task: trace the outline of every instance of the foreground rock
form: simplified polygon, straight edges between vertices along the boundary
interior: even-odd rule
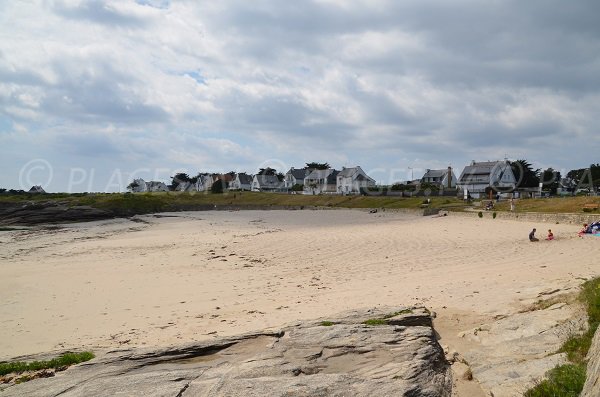
[[[81,222],[108,219],[114,217],[113,213],[88,206],[71,206],[56,202],[40,202],[38,203],[28,203],[16,205],[5,205],[0,208],[0,225],[34,225],[44,223]]]
[[[565,353],[557,353],[563,342],[570,335],[586,328],[586,318],[579,305],[569,305],[565,303],[559,303],[545,309],[515,314],[465,332],[461,336],[472,343],[471,349],[460,353],[463,360],[469,364],[473,375],[487,392],[496,397],[513,397],[520,396],[538,380],[543,379],[548,370],[567,362]]]
[[[450,371],[442,350],[436,340],[429,313],[423,309],[415,309],[385,320],[386,325],[366,326],[362,321],[389,313],[370,311],[349,313],[341,318],[329,319],[333,324],[320,322],[299,324],[274,333],[256,333],[191,345],[157,350],[127,350],[107,352],[90,361],[68,369],[51,378],[39,379],[6,388],[1,396],[94,396],[122,394],[132,396],[390,396],[450,397],[451,393]]]
[[[597,330],[595,334],[587,357],[588,361],[587,368],[587,379],[580,397],[595,397],[600,395],[600,330]]]

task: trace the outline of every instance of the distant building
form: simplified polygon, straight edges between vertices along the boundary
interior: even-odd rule
[[[249,175],[245,173],[238,173],[233,180],[230,185],[230,189],[235,190],[244,190],[248,191],[252,189],[252,186],[253,176]]]
[[[420,183],[426,183],[438,186],[441,189],[449,189],[456,188],[457,180],[455,175],[451,167],[446,168],[448,169],[441,169],[435,170],[427,169],[420,181]]]
[[[314,170],[304,178],[304,194],[319,194],[326,193],[333,194],[337,193],[337,176],[339,171],[330,168],[323,170]]]
[[[346,195],[347,194],[359,194],[362,189],[375,186],[376,184],[375,180],[371,178],[364,172],[360,166],[344,168],[336,175],[336,189],[337,193]]]
[[[34,184],[28,192],[29,193],[46,193],[44,189],[39,185],[35,185]]]
[[[294,185],[299,185],[303,186],[305,177],[309,174],[312,170],[305,168],[301,168],[297,169],[292,167],[284,176],[284,187],[287,189],[291,189]]]
[[[460,190],[474,198],[485,198],[490,190],[500,194],[513,191],[516,186],[516,180],[508,160],[503,161],[483,162],[477,162],[473,161],[470,165],[465,167],[458,180],[457,185]]]
[[[283,182],[279,181],[279,178],[275,175],[254,175],[252,183],[251,191],[269,192],[280,191],[284,190],[284,186]]]
[[[137,192],[165,192],[169,190],[166,184],[162,182],[153,181],[147,182],[140,178],[135,179],[128,187],[128,191],[136,193]]]

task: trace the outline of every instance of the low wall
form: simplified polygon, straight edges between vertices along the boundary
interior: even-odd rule
[[[589,223],[600,220],[600,214],[584,214],[562,213],[546,213],[524,212],[514,212],[496,211],[496,219],[503,219],[530,222],[537,222],[581,225],[584,223]],[[453,216],[478,217],[478,211],[467,211],[465,212],[449,212]],[[483,218],[493,218],[494,211],[483,211],[482,209]]]

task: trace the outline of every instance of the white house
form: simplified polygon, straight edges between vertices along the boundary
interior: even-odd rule
[[[510,164],[507,159],[503,161],[485,162],[477,162],[473,161],[470,165],[465,167],[461,175],[458,180],[457,185],[460,190],[474,198],[485,198],[488,188],[500,194],[514,191],[516,184],[516,179],[512,171]]]
[[[346,195],[347,194],[359,194],[362,188],[372,187],[376,184],[375,180],[371,178],[362,170],[360,166],[344,168],[336,175],[336,189],[337,193]]]
[[[456,187],[457,182],[456,177],[451,167],[446,168],[448,169],[441,169],[435,170],[427,169],[420,181],[420,183],[427,183],[431,184],[436,185],[440,188],[445,189],[451,189]]]
[[[317,194],[326,193],[333,194],[337,193],[337,176],[339,171],[330,168],[323,170],[314,170],[304,178],[304,194]]]
[[[238,173],[235,178],[230,184],[230,189],[235,190],[246,190],[248,191],[252,189],[253,176],[252,178],[252,176],[245,173]]]
[[[134,181],[128,186],[128,190],[132,192],[165,192],[169,190],[166,184],[162,182],[153,181],[147,182],[140,178],[136,179]]]
[[[307,175],[312,171],[310,169],[304,168],[297,169],[292,167],[284,176],[284,187],[287,189],[291,189],[295,185],[304,185],[304,180]]]
[[[278,178],[276,175],[254,175],[251,190],[254,191],[278,191],[282,190],[284,186],[282,182]]]

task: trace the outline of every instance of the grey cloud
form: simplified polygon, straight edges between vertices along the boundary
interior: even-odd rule
[[[116,27],[116,26],[132,28],[141,28],[147,25],[145,20],[139,17],[124,14],[106,4],[106,2],[101,0],[87,0],[75,5],[68,5],[61,1],[56,2],[50,7],[55,13],[65,18],[71,19],[76,21],[85,20],[92,22]]]

